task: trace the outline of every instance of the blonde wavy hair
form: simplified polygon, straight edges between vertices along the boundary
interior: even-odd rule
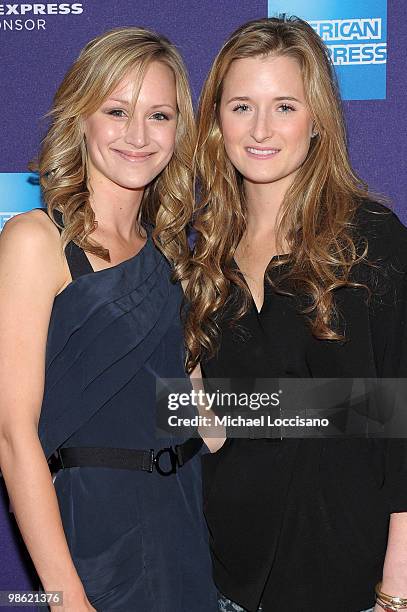
[[[133,110],[147,68],[152,61],[160,61],[169,67],[175,76],[178,113],[175,150],[169,164],[145,189],[140,208],[139,220],[154,225],[153,239],[164,254],[173,264],[176,278],[181,278],[188,264],[188,246],[185,228],[191,217],[193,205],[192,174],[192,159],[195,142],[195,127],[190,90],[185,66],[177,49],[164,37],[146,29],[135,27],[114,29],[90,41],[84,48],[64,78],[55,96],[52,108],[48,114],[51,118],[50,126],[42,144],[38,160],[30,165],[38,172],[44,200],[51,218],[55,208],[63,214],[64,229],[61,235],[63,249],[71,240],[85,250],[109,261],[109,251],[89,237],[96,226],[94,213],[89,202],[89,190],[87,168],[87,154],[82,120],[96,111],[110,94],[131,71],[138,70],[134,91]]]
[[[309,24],[295,17],[257,20],[247,23],[235,31],[221,49],[214,62],[203,88],[199,104],[197,142],[195,154],[195,169],[200,185],[200,198],[195,211],[195,227],[197,236],[187,291],[190,307],[186,325],[186,341],[188,349],[187,370],[191,370],[201,359],[213,356],[219,342],[219,318],[230,294],[232,283],[238,287],[243,298],[231,324],[243,316],[248,309],[251,301],[249,290],[238,274],[232,258],[245,230],[247,215],[243,178],[228,159],[223,142],[219,113],[223,82],[233,61],[243,58],[273,55],[294,58],[301,68],[307,102],[318,134],[312,138],[307,158],[299,170],[292,185],[285,195],[277,220],[277,245],[280,249],[283,236],[291,253],[289,271],[281,275],[281,282],[275,288],[283,293],[307,296],[307,306],[302,310],[316,339],[343,340],[343,336],[335,326],[334,290],[344,286],[361,286],[349,278],[351,267],[366,258],[367,244],[352,234],[352,220],[360,201],[370,198],[367,187],[353,172],[349,161],[340,99],[332,65],[325,45]],[[267,278],[271,284],[270,270],[283,262],[275,260],[269,263]]]

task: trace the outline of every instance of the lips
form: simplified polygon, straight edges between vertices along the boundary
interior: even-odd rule
[[[136,163],[145,161],[155,154],[155,152],[136,152],[124,150],[111,149],[123,159],[130,162]]]
[[[281,150],[276,148],[269,148],[249,147],[244,147],[249,156],[258,159],[268,159],[273,157]]]

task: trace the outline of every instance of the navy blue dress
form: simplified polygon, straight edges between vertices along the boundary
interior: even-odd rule
[[[171,267],[148,236],[146,244],[136,256],[108,269],[93,272],[84,254],[75,244],[71,250],[71,262],[80,255],[89,269],[73,280],[55,299],[50,320],[46,351],[46,372],[44,396],[39,425],[39,436],[47,459],[60,447],[91,446],[160,450],[172,440],[156,439],[155,396],[156,377],[185,378],[183,333],[180,320],[181,286],[170,281]],[[216,594],[212,581],[206,529],[202,513],[200,459],[199,453],[174,474],[168,477],[148,472],[96,467],[79,467],[61,470],[56,475],[55,486],[64,528],[71,554],[89,600],[98,611],[115,610],[125,612],[209,612],[217,609]]]

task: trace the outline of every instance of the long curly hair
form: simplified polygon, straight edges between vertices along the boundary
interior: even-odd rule
[[[195,153],[195,170],[200,186],[200,197],[195,210],[195,228],[197,236],[187,291],[190,306],[186,320],[187,366],[189,372],[201,360],[213,355],[219,343],[219,318],[230,294],[231,285],[237,286],[241,298],[231,325],[246,313],[251,302],[250,292],[233,264],[234,253],[246,229],[247,217],[243,178],[228,159],[224,145],[219,114],[224,79],[233,61],[242,58],[273,55],[294,58],[301,68],[307,103],[318,135],[312,139],[307,157],[298,172],[281,205],[276,225],[277,247],[281,247],[283,237],[290,250],[289,270],[279,275],[281,282],[275,285],[276,290],[293,295],[307,296],[302,310],[316,339],[343,340],[343,335],[335,324],[336,313],[334,299],[334,290],[344,286],[362,286],[350,280],[350,268],[367,256],[367,243],[357,238],[353,231],[352,221],[357,208],[364,199],[370,199],[366,186],[353,171],[349,162],[340,98],[332,64],[326,47],[310,25],[297,17],[256,20],[243,25],[233,33],[217,55],[203,88],[199,104],[197,143]],[[283,264],[279,258],[269,263],[266,279],[272,284],[270,270]]]
[[[154,225],[153,238],[156,244],[173,265],[175,278],[183,278],[188,265],[188,246],[185,228],[191,217],[193,206],[192,160],[195,142],[195,125],[190,91],[186,69],[178,51],[166,38],[149,30],[137,27],[114,29],[90,41],[84,48],[65,76],[55,96],[49,115],[51,119],[50,126],[42,144],[38,160],[32,162],[30,167],[39,173],[42,192],[50,217],[54,219],[53,210],[58,209],[63,215],[64,228],[61,237],[63,249],[71,240],[85,250],[109,261],[109,251],[92,239],[91,234],[96,227],[94,212],[90,206],[86,147],[82,120],[96,111],[126,75],[135,70],[137,76],[134,88],[134,106],[146,70],[151,62],[160,61],[172,70],[175,77],[178,114],[175,149],[169,164],[145,189],[140,208],[139,221]]]

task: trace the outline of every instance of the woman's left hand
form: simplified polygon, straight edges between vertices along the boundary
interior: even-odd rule
[[[216,424],[215,415],[207,403],[205,389],[203,382],[201,369],[199,363],[191,373],[190,377],[193,388],[197,394],[198,399],[197,406],[198,414],[204,419],[203,424],[198,427],[198,433],[204,441],[211,453],[215,453],[222,447],[226,440],[226,429],[224,426]]]

